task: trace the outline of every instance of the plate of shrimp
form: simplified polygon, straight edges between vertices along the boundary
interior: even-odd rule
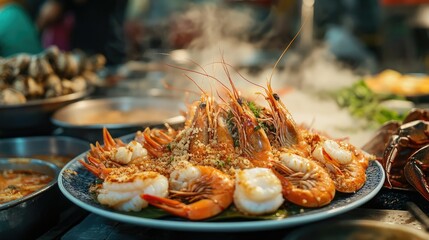
[[[199,98],[189,105],[184,113],[185,121],[182,127],[175,129],[166,124],[164,128],[148,128],[120,138],[111,136],[107,128],[103,129],[103,143],[92,143],[88,151],[78,156],[62,169],[58,182],[62,193],[74,203],[91,212],[119,221],[151,227],[179,230],[204,231],[254,231],[293,226],[334,216],[359,207],[377,194],[384,182],[384,171],[374,157],[344,140],[331,138],[314,130],[297,125],[281,99],[273,90],[269,79],[265,87],[249,81],[263,89],[260,93],[266,101],[265,107],[242,97],[229,73],[230,65],[222,62],[226,75],[227,84],[204,72],[189,70],[218,84],[217,97],[199,88],[201,92]],[[151,215],[151,212],[163,213]]]

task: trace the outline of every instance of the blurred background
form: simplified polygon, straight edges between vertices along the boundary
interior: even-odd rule
[[[420,0],[201,0],[153,1],[147,0],[0,0],[0,57],[4,58],[0,79],[1,99],[12,96],[15,103],[61,95],[83,89],[88,85],[95,85],[95,91],[90,94],[91,98],[120,96],[186,98],[188,92],[199,91],[195,85],[209,90],[213,83],[206,80],[198,80],[204,71],[214,76],[225,76],[220,63],[222,59],[235,69],[233,78],[244,96],[260,101],[254,95],[260,88],[243,80],[240,75],[253,82],[264,85],[270,78],[274,87],[299,123],[324,129],[336,136],[360,135],[368,129],[372,131],[381,124],[392,119],[401,119],[406,111],[415,106],[425,107],[429,93],[429,80],[426,76],[429,70],[429,1]],[[293,38],[297,37],[284,56],[280,57]],[[192,75],[191,70],[201,72],[189,77],[197,81],[191,82],[185,74]],[[24,89],[24,96],[20,96],[15,90]],[[380,109],[381,100],[387,107]],[[53,74],[59,78],[47,80]],[[53,67],[46,68],[45,60]],[[404,102],[384,101],[400,99]],[[63,91],[51,90],[58,89],[61,84]]]
[[[302,25],[304,29],[294,47],[307,51],[326,45],[332,54],[350,67],[375,72],[379,71],[387,67],[396,68],[401,71],[426,72],[428,67],[428,42],[429,8],[427,0],[337,0],[333,1],[291,0],[188,0],[170,1],[130,0],[120,1],[110,0],[102,2],[87,0],[1,0],[2,25],[0,29],[2,35],[0,56],[5,57],[21,52],[36,53],[54,44],[62,50],[70,50],[78,48],[89,53],[101,53],[106,56],[109,65],[120,64],[130,60],[146,60],[151,53],[169,53],[172,49],[203,48],[229,40],[237,40],[251,44],[255,48],[271,50],[283,50]]]

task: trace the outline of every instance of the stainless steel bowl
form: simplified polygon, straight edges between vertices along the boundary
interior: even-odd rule
[[[285,240],[309,240],[318,239],[323,240],[327,239],[348,240],[372,239],[383,240],[400,240],[404,239],[411,240],[424,240],[429,239],[429,234],[421,230],[404,225],[381,222],[372,220],[346,220],[344,221],[330,221],[300,228],[294,231],[285,238]]]
[[[185,119],[179,114],[181,110],[185,110],[182,102],[176,99],[151,97],[117,97],[115,98],[108,98],[85,100],[74,103],[62,108],[55,112],[51,119],[54,124],[62,130],[64,135],[76,137],[93,142],[102,140],[102,130],[105,126],[113,136],[121,136],[141,130],[147,127],[163,126],[164,123],[167,123],[174,127],[183,123]],[[136,119],[130,119],[124,116],[132,111],[137,110],[150,114],[147,119],[143,117]],[[105,115],[111,111],[119,114],[118,121],[114,123],[104,122],[108,117]],[[86,121],[87,118],[93,118],[94,115],[99,116],[96,121]]]
[[[84,91],[56,97],[38,100],[31,100],[24,104],[6,105],[0,105],[0,136],[7,137],[14,137],[22,135],[27,135],[30,133],[40,132],[43,134],[43,130],[49,130],[52,126],[50,118],[54,111],[66,105],[83,99],[90,95],[93,91],[93,87]]]
[[[71,137],[63,136],[39,136],[35,137],[29,137],[7,138],[0,140],[0,157],[16,157],[39,158],[46,158],[55,163],[64,163],[66,162],[56,161],[55,158],[58,157],[65,160],[63,161],[72,160],[76,156],[89,149],[89,142]],[[60,168],[62,164],[57,164]]]
[[[23,197],[0,205],[0,235],[2,239],[33,239],[45,231],[50,227],[57,222],[59,215],[57,210],[59,206],[56,197],[60,194],[57,184],[57,180],[60,170],[56,165],[45,161],[26,158],[0,158],[0,171],[8,169],[17,170],[31,170],[51,176],[53,179],[44,187],[35,192]]]

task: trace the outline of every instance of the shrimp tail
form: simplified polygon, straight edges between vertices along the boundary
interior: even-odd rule
[[[108,149],[112,148],[116,146],[116,142],[114,138],[113,138],[109,132],[106,127],[103,127],[103,138],[104,144],[106,149]]]
[[[144,146],[151,155],[156,157],[160,157],[164,154],[165,150],[165,145],[169,143],[169,142],[164,139],[160,140],[159,137],[156,137],[154,136],[149,128],[146,128],[143,133],[145,141],[144,144]]]
[[[108,168],[106,168],[104,164],[98,159],[91,156],[88,156],[87,158],[89,163],[85,162],[82,158],[78,161],[88,170],[96,176],[102,179],[103,179],[107,176],[110,171]]]
[[[208,199],[204,199],[188,205],[176,200],[154,196],[149,194],[142,194],[141,197],[143,199],[153,206],[160,208],[174,215],[192,220],[198,220],[205,219],[212,216],[216,215],[224,210],[221,206],[216,205],[213,201]]]

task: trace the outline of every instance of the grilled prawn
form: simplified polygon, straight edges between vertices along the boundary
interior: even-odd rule
[[[88,158],[89,164],[82,160],[80,161],[84,166],[98,177],[103,179],[103,183],[96,189],[97,199],[100,203],[121,211],[139,211],[148,206],[148,203],[139,196],[142,194],[150,194],[154,196],[165,197],[168,195],[168,179],[164,176],[156,172],[150,171],[141,171],[134,167],[106,168],[103,163],[90,156]]]
[[[312,153],[313,158],[320,162],[328,171],[335,184],[336,190],[340,192],[351,193],[355,192],[363,186],[366,180],[366,167],[362,164],[361,160],[357,158],[354,152],[347,148],[347,145],[341,142],[339,143],[333,140],[327,139],[320,141],[316,144]]]
[[[212,217],[220,213],[228,207],[232,203],[233,199],[234,183],[229,176],[218,170],[212,167],[202,166],[195,166],[188,164],[184,164],[171,173],[170,178],[171,189],[169,198],[161,197],[150,194],[143,194],[142,198],[151,204],[168,212],[174,215],[192,220],[199,220]]]
[[[276,174],[282,183],[283,195],[287,200],[295,204],[306,207],[320,207],[329,204],[333,199],[335,195],[335,186],[333,181],[325,170],[314,161],[304,157],[291,153],[284,152],[280,154],[279,161],[273,162],[273,168]]]

